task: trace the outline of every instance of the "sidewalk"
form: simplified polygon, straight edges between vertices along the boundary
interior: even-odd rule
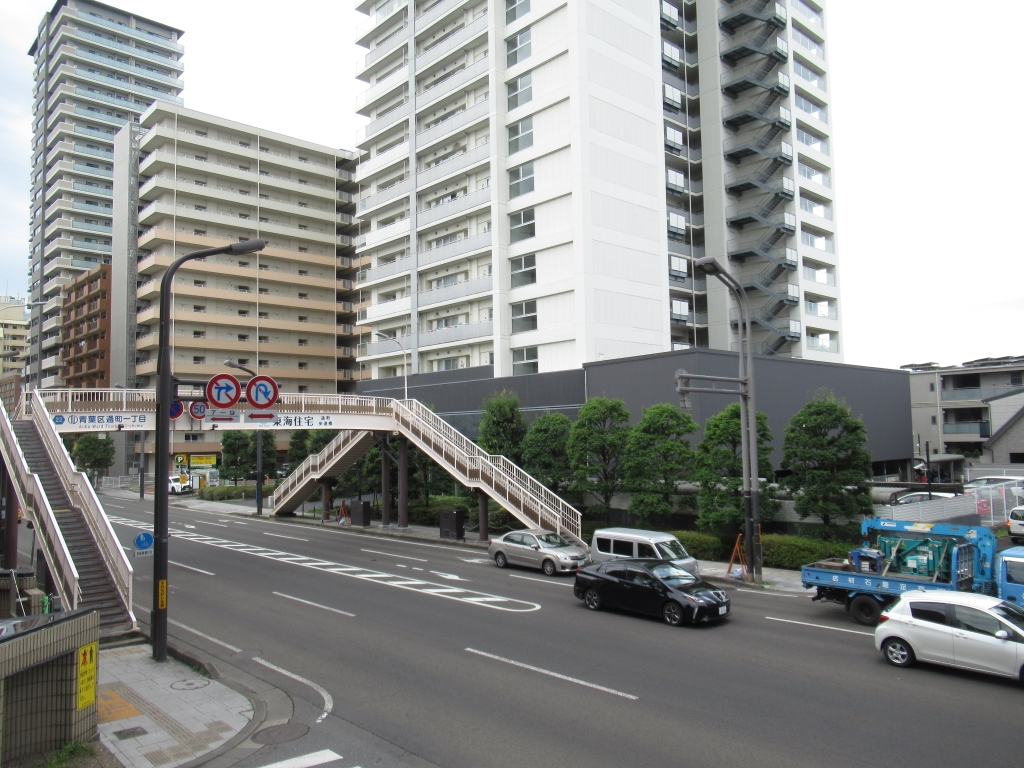
[[[141,644],[100,649],[97,701],[100,740],[125,768],[174,768],[194,761],[222,748],[227,749],[246,738],[250,732],[262,722],[267,708],[260,706],[260,717],[253,702],[244,695],[173,658],[159,664],[151,659],[151,646]]]
[[[763,587],[768,590],[788,592],[803,594],[810,596],[815,593],[815,589],[804,589],[801,583],[801,575],[799,571],[795,571],[773,568],[762,568]],[[698,561],[701,576],[710,582],[725,586],[757,588],[730,577],[727,573],[728,563],[709,561]]]

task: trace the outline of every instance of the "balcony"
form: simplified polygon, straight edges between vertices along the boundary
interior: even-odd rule
[[[489,99],[485,99],[475,105],[451,114],[439,123],[434,123],[429,127],[417,133],[416,140],[416,150],[423,150],[433,143],[455,132],[466,128],[479,120],[487,118],[490,107]]]
[[[408,41],[407,35],[402,32],[408,24],[404,24],[402,28],[397,33],[368,52],[361,62],[357,60],[357,79],[368,80],[367,72],[376,64],[391,55],[407,47]]]
[[[825,269],[815,269],[811,267],[803,266],[803,279],[823,285],[835,287],[837,283],[835,274]]]
[[[768,160],[776,160],[786,165],[791,165],[793,161],[793,145],[785,141],[776,142],[766,141],[761,137],[742,140],[730,139],[723,142],[724,155],[726,159],[737,163],[748,157],[758,155]]]
[[[443,19],[455,10],[460,10],[464,6],[465,0],[441,0],[420,13],[418,15],[415,20],[415,32],[416,36],[420,35],[436,23]]]
[[[363,249],[373,247],[398,238],[409,235],[410,231],[410,219],[407,217],[388,225],[360,235],[355,239],[354,243],[357,248]]]
[[[791,85],[789,76],[783,70],[771,70],[765,71],[765,67],[752,67],[743,72],[725,72],[721,74],[720,79],[722,90],[730,96],[735,97],[747,90],[757,88],[772,92],[780,96],[785,96],[789,94]]]
[[[418,334],[418,346],[421,350],[426,347],[456,343],[470,340],[487,338],[493,336],[493,321],[484,321],[429,331],[423,331]]]
[[[730,33],[751,22],[759,21],[782,29],[786,28],[788,21],[788,10],[782,3],[762,0],[738,0],[725,7],[719,9],[719,25]]]
[[[474,80],[488,76],[489,57],[485,56],[473,64],[462,69],[447,73],[440,78],[433,81],[426,87],[418,89],[417,102],[417,111],[421,112],[428,109],[440,99],[462,88],[469,88]]]
[[[990,423],[987,421],[980,421],[976,422],[967,422],[943,423],[943,434],[959,434],[976,436],[981,439],[986,439],[990,437]]]
[[[364,47],[368,47],[380,26],[392,19],[399,13],[408,7],[410,0],[391,0],[366,20],[357,26],[355,32],[356,44]]]
[[[407,140],[362,162],[357,166],[355,180],[361,182],[373,175],[390,166],[407,159],[409,152],[409,144]]]
[[[670,312],[670,323],[678,325],[686,325],[690,326],[697,325],[708,325],[708,314],[705,312],[691,312],[684,314],[674,312]]]
[[[491,292],[493,283],[491,274],[486,276],[460,282],[454,285],[446,286],[427,291],[421,291],[418,295],[418,304],[420,308],[448,302],[477,294]]]
[[[741,229],[745,226],[752,224],[759,224],[791,235],[796,233],[796,215],[788,212],[775,213],[766,211],[761,205],[740,210],[733,206],[726,209],[726,221],[729,226]]]
[[[361,214],[388,203],[403,195],[408,195],[412,188],[412,180],[407,178],[362,199],[357,202],[357,213]]]
[[[374,107],[376,102],[385,98],[391,94],[397,89],[405,85],[408,79],[409,69],[407,65],[393,72],[386,78],[373,84],[357,97],[355,103],[355,111],[359,114],[368,115],[369,111]]]
[[[838,320],[838,311],[836,306],[809,301],[805,301],[804,306],[804,311],[807,316],[831,320]]]
[[[983,387],[979,388],[942,389],[941,393],[941,401],[980,400],[986,398],[993,397],[1015,391],[1019,391],[1022,387]]]
[[[490,142],[470,150],[465,150],[449,156],[428,168],[418,172],[416,180],[418,186],[425,186],[437,180],[457,173],[489,160],[491,151]]]
[[[730,194],[741,195],[745,192],[755,189],[791,200],[795,198],[795,180],[790,177],[774,177],[774,171],[769,167],[752,173],[748,171],[736,171],[725,174],[725,188]]]
[[[669,271],[669,285],[670,289],[683,290],[693,292],[706,292],[707,288],[707,279],[695,279],[685,273],[673,271]]]
[[[357,133],[357,144],[362,144],[372,137],[389,127],[399,122],[407,119],[411,113],[411,105],[407,96],[404,101],[400,102],[398,106],[393,108],[385,114],[371,121]]]
[[[380,264],[376,267],[360,271],[357,275],[357,281],[360,285],[370,283],[397,275],[410,270],[412,267],[412,261],[407,255],[393,261]]]
[[[370,305],[360,312],[360,321],[373,322],[388,317],[410,313],[411,309],[411,296],[405,296],[388,301],[380,302]]]
[[[453,243],[427,250],[421,250],[418,255],[419,266],[423,267],[427,265],[445,261],[479,250],[491,247],[492,233],[488,231],[463,238]]]
[[[455,49],[469,47],[470,42],[478,36],[486,33],[488,19],[486,14],[467,25],[440,40],[434,42],[431,47],[425,50],[418,55],[415,62],[417,73],[431,64]]]
[[[364,357],[388,354],[403,355],[407,355],[413,342],[409,336],[401,336],[394,340],[360,343],[357,349],[358,357]]]
[[[749,32],[722,41],[719,46],[720,57],[729,64],[734,66],[744,58],[754,55],[766,56],[780,62],[788,61],[789,54],[789,45],[785,39],[774,34],[771,30],[759,29],[754,29]]]
[[[442,204],[422,210],[417,212],[417,229],[424,228],[444,219],[463,213],[472,209],[489,203],[491,199],[491,189],[487,187],[461,196]]]

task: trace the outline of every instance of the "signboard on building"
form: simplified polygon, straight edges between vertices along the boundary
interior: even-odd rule
[[[217,454],[190,454],[188,462],[190,468],[207,468],[216,466],[217,462]]]

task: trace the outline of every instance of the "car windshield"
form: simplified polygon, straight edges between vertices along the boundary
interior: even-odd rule
[[[546,548],[553,548],[569,546],[569,543],[563,538],[560,535],[551,533],[552,534],[538,534],[536,537],[542,546]]]
[[[1018,606],[1008,602],[1003,602],[991,609],[996,614],[1019,629],[1024,633],[1024,609]]]
[[[655,576],[669,586],[676,586],[695,583],[697,579],[694,575],[682,568],[672,564],[667,563],[654,566],[651,571]]]
[[[689,555],[679,541],[674,539],[654,543],[663,559],[673,560],[686,559]]]

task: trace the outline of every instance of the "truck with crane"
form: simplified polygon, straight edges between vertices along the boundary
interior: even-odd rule
[[[997,553],[997,539],[990,529],[982,526],[969,526],[869,518],[862,522],[861,532],[865,539],[862,547],[851,550],[847,558],[831,558],[803,566],[801,573],[803,587],[817,590],[812,599],[843,604],[858,623],[868,626],[876,625],[882,610],[904,594],[914,591],[949,590],[982,593],[1024,605],[1024,547],[1014,547]]]

